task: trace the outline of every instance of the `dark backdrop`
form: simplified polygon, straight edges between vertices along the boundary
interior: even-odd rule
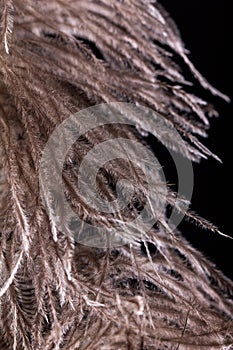
[[[233,58],[230,53],[233,41],[232,32],[232,22],[230,6],[230,0],[159,0],[172,16],[176,22],[179,28],[186,47],[190,52],[191,59],[201,73],[207,78],[210,83],[233,99],[232,74]],[[223,165],[211,159],[194,166],[195,174],[195,183],[192,208],[200,214],[218,226],[220,230],[229,235],[233,236],[232,223],[233,213],[231,209],[232,205],[232,172],[231,168],[232,158],[233,126],[232,122],[233,114],[232,105],[204,93],[204,97],[213,102],[221,117],[212,120],[209,137],[204,143],[222,159]],[[191,225],[184,223],[180,227],[190,242],[211,259],[227,275],[233,279],[233,266],[232,262],[233,246],[233,241],[196,228]]]

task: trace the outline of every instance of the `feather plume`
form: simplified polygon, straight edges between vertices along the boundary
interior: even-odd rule
[[[167,224],[166,210],[159,218],[156,226],[129,244],[114,248],[92,248],[77,243],[73,237],[57,228],[53,219],[53,206],[46,211],[40,195],[39,174],[41,157],[46,144],[53,131],[72,114],[100,103],[124,102],[146,107],[158,114],[166,127],[169,137],[164,137],[164,128],[153,130],[154,135],[168,148],[195,162],[213,155],[199,140],[199,136],[206,136],[209,123],[208,117],[214,113],[208,103],[188,92],[195,81],[187,81],[178,62],[187,66],[196,80],[213,94],[228,100],[228,98],[210,85],[200,74],[189,60],[178,30],[166,11],[156,2],[148,0],[65,0],[37,1],[1,0],[0,63],[0,204],[0,350],[57,350],[172,349],[229,349],[233,344],[232,318],[233,310],[233,285],[218,269],[190,245],[177,230],[172,233]],[[67,155],[63,168],[64,192],[69,203],[77,214],[87,221],[100,223],[110,230],[123,220],[121,215],[112,216],[93,211],[78,190],[75,168],[94,146],[111,138],[121,137],[144,143],[143,135],[153,128],[153,120],[148,116],[142,119],[129,109],[128,117],[138,128],[117,124],[90,130],[73,146]],[[114,186],[118,179],[130,179],[129,162],[113,161],[107,164],[105,170],[99,172],[96,182],[102,196],[111,201],[116,195]],[[146,195],[145,179],[140,172],[135,177],[135,191],[131,206],[132,212],[125,211],[125,219],[130,220],[144,202]],[[178,212],[182,212],[184,201],[170,190],[166,195],[166,205],[175,205]],[[217,228],[193,213],[184,211],[188,218],[217,233]],[[174,129],[182,136],[183,143],[172,136]],[[77,126],[82,127],[82,119],[77,119]],[[158,185],[158,177],[152,180]],[[161,189],[161,198],[165,195]],[[47,193],[49,202],[51,194]]]

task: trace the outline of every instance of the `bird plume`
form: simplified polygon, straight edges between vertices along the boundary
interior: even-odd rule
[[[127,112],[127,117],[136,127],[118,124],[101,126],[91,129],[74,143],[65,158],[62,176],[66,198],[76,213],[90,223],[99,222],[110,231],[123,219],[118,215],[108,215],[92,210],[78,190],[76,168],[94,146],[112,138],[120,137],[145,144],[147,134],[151,132],[167,148],[190,160],[199,162],[202,158],[217,157],[200,142],[200,136],[206,137],[209,124],[209,117],[216,114],[212,106],[192,93],[192,86],[197,83],[213,94],[228,101],[228,97],[212,87],[191,63],[177,27],[166,11],[156,0],[64,0],[38,1],[0,0],[0,201],[0,350],[63,350],[186,349],[230,349],[233,344],[232,304],[233,284],[217,268],[187,242],[178,230],[171,230],[167,222],[166,209],[162,212],[156,224],[139,238],[119,247],[93,247],[82,245],[65,231],[60,230],[52,219],[54,208],[51,204],[46,210],[41,198],[39,178],[41,159],[49,138],[56,129],[72,115],[77,114],[76,125],[81,128],[84,123],[78,112],[103,104],[113,106],[119,114]],[[135,190],[130,209],[124,213],[127,222],[144,203],[146,196],[145,178],[139,171],[133,176],[128,162],[119,159],[111,161],[98,174],[96,182],[101,196],[111,201],[115,198],[115,185],[118,179],[134,179]],[[166,194],[166,203],[196,223],[217,233],[217,228],[191,211],[182,209],[186,202],[169,188]],[[130,106],[151,110],[143,119],[137,114],[137,110]],[[185,76],[182,67],[187,67],[192,74],[192,81]],[[51,193],[46,192],[49,204],[54,200]],[[61,208],[60,217],[67,220]],[[155,115],[159,121],[154,129]],[[176,131],[181,138],[172,137]],[[155,176],[154,181],[158,184],[160,179]],[[167,135],[161,125],[165,125]],[[52,171],[47,176],[54,177]]]

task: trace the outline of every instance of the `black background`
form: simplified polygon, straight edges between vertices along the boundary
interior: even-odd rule
[[[160,2],[171,15],[179,27],[185,46],[190,52],[189,56],[196,67],[207,79],[210,83],[233,99],[232,78],[232,72],[233,60],[230,52],[233,43],[232,28],[233,18],[230,18],[230,1],[218,0],[161,0]],[[220,157],[223,162],[223,165],[212,159],[194,165],[195,184],[192,202],[192,209],[218,226],[221,231],[233,237],[232,224],[233,220],[232,203],[232,170],[230,170],[232,159],[233,125],[231,121],[233,117],[232,103],[228,104],[206,93],[201,90],[201,96],[214,104],[221,117],[212,120],[208,139],[204,139],[204,144]],[[182,223],[180,228],[191,243],[205,254],[212,261],[229,277],[233,280],[233,266],[232,262],[233,246],[233,241],[213,233],[204,231],[189,224]]]

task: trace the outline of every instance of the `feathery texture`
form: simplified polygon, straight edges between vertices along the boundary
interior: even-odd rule
[[[192,94],[190,84],[183,75],[178,63],[185,64],[204,88],[227,100],[227,98],[210,85],[196,70],[188,58],[178,31],[173,21],[158,3],[147,0],[88,0],[15,1],[1,0],[0,61],[0,200],[0,244],[0,350],[98,349],[102,350],[127,349],[199,349],[203,346],[209,349],[229,349],[233,344],[232,310],[232,283],[199,253],[189,245],[179,232],[170,233],[166,224],[166,214],[159,219],[157,227],[144,234],[144,239],[118,248],[110,249],[89,248],[75,243],[74,238],[56,230],[42,204],[39,189],[39,169],[42,152],[49,137],[58,125],[72,114],[84,108],[103,102],[127,102],[151,108],[172,124],[185,140],[185,147],[174,142],[164,145],[195,161],[214,155],[200,143],[197,136],[205,136],[209,125],[208,116],[216,113],[206,102]],[[113,225],[119,218],[110,218],[91,211],[78,191],[74,168],[94,145],[112,137],[126,137],[132,140],[142,140],[144,130],[150,129],[150,120],[141,120],[141,132],[116,124],[114,129],[106,127],[88,132],[79,143],[74,145],[66,158],[63,175],[66,196],[76,212],[87,219]],[[114,198],[114,184],[117,179],[130,177],[127,165],[123,162],[112,162],[99,174],[98,185],[103,195],[109,199]],[[215,227],[191,213],[186,213],[190,218],[215,231]],[[146,199],[142,189],[135,194],[135,202],[140,205]],[[167,198],[167,204],[173,205],[174,194],[170,192]],[[140,176],[134,186],[139,188],[144,178]],[[160,139],[159,130],[156,135]]]

